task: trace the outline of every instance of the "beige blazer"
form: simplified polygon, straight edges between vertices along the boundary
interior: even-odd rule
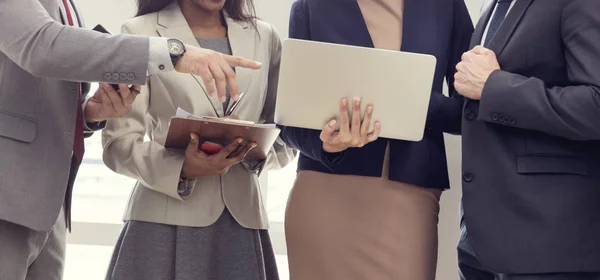
[[[179,106],[194,115],[220,117],[224,114],[223,106],[216,96],[207,97],[202,79],[196,76],[172,72],[152,76],[133,105],[133,111],[123,119],[110,121],[103,132],[104,161],[110,169],[138,181],[131,195],[124,219],[194,227],[208,226],[217,221],[226,206],[240,224],[246,228],[265,229],[269,226],[265,206],[266,188],[259,184],[256,163],[247,162],[233,166],[226,175],[202,177],[192,181],[193,191],[184,201],[177,192],[180,174],[184,160],[183,151],[169,150],[163,146],[167,136],[169,121]],[[237,77],[241,92],[245,92],[245,97],[234,113],[242,119],[262,123],[274,121],[274,114],[281,48],[280,39],[272,26],[257,19],[255,28],[251,23],[235,22],[225,14],[231,48],[234,55],[262,62],[263,66],[260,70],[236,69]],[[136,34],[177,38],[190,45],[199,46],[178,5],[172,4],[161,11],[132,19],[124,24],[122,32]],[[272,149],[262,169],[281,168],[294,159],[296,153],[279,139]]]

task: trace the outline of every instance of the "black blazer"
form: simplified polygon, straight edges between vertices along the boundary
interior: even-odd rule
[[[424,187],[444,189],[449,187],[443,132],[460,133],[462,100],[455,92],[453,86],[455,67],[468,47],[473,30],[473,25],[465,4],[462,0],[406,0],[404,10],[403,36],[402,51],[430,54],[437,58],[437,65],[427,121],[427,129],[423,140],[419,142],[411,142],[381,139],[360,149],[350,149],[340,154],[334,155],[324,153],[318,131],[286,127],[282,127],[281,137],[289,145],[300,150],[299,169],[347,175],[381,176],[382,167],[387,143],[390,142],[390,179]],[[374,47],[359,6],[356,0],[297,0],[292,7],[289,34],[293,38],[367,47]],[[450,99],[442,94],[444,78],[447,78],[450,91]]]
[[[486,84],[480,102],[466,101],[463,113],[463,196],[464,219],[474,251],[485,267],[497,272],[515,274],[566,272],[600,272],[600,0],[518,0],[488,47],[498,55],[501,70],[493,73]],[[491,13],[491,7],[484,14],[476,29],[472,45],[479,44]]]

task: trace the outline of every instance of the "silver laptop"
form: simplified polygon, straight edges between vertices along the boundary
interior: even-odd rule
[[[386,138],[413,141],[420,141],[423,137],[427,113],[435,70],[436,60],[435,56],[333,44],[291,39],[286,39],[283,44],[275,119],[276,123],[287,126],[321,130],[328,121],[339,115],[339,100],[345,96],[350,102],[356,97],[362,97],[363,110],[369,104],[374,105],[373,120],[381,122],[381,137]]]

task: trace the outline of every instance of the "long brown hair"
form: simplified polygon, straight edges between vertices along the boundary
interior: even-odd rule
[[[253,0],[226,0],[223,9],[233,20],[240,21],[250,22],[254,23],[256,16],[254,4]],[[136,16],[141,16],[143,15],[160,11],[173,2],[179,0],[137,0],[138,8]]]

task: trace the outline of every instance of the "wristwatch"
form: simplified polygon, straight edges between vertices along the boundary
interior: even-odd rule
[[[186,51],[185,45],[180,40],[174,39],[168,39],[168,47],[170,56],[174,67],[176,66],[178,62],[185,53]]]
[[[180,177],[177,190],[178,194],[183,198],[187,198],[191,193],[191,190],[189,185],[189,181],[188,179],[181,176]]]

